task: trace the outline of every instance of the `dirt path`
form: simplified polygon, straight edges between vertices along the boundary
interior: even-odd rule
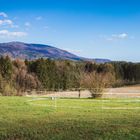
[[[129,86],[117,88],[113,88],[107,89],[106,90],[103,96],[104,97],[108,98],[109,97],[113,98],[117,97],[120,98],[118,97],[122,98],[120,97],[132,98],[136,98],[140,97],[140,85],[135,85],[137,86]]]
[[[132,86],[117,88],[113,88],[105,89],[103,96],[103,98],[140,98],[140,85],[136,85],[138,86]],[[79,97],[79,92],[77,91],[65,91],[63,92],[47,92],[43,94],[41,94],[41,96],[52,97],[70,97],[72,98],[77,97],[75,98]],[[87,90],[83,91],[80,92],[80,97],[82,98],[86,98],[91,97],[91,93]],[[30,95],[32,96],[35,95],[33,96],[37,96],[37,94],[32,94],[34,95]],[[40,94],[39,95],[40,97]]]

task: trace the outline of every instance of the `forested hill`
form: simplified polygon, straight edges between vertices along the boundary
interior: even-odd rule
[[[0,95],[24,95],[25,91],[38,90],[58,91],[71,90],[87,89],[88,90],[95,89],[95,93],[100,91],[104,88],[115,87],[127,85],[132,84],[140,84],[140,63],[115,62],[99,64],[90,62],[71,61],[67,60],[57,60],[45,59],[41,58],[36,60],[25,60],[25,61],[18,59],[12,60],[8,56],[4,57],[0,57]]]
[[[0,54],[1,56],[5,55],[5,56],[7,55],[13,58],[27,59],[30,60],[41,58],[48,58],[55,59],[72,60],[76,61],[78,60],[83,61],[85,60],[96,61],[100,63],[108,62],[110,60],[104,59],[89,59],[81,57],[80,57],[65,50],[60,49],[52,46],[39,44],[31,44],[19,42],[11,42],[7,43],[0,43]]]

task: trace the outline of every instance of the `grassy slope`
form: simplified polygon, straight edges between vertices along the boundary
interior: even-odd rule
[[[79,100],[73,99],[61,100],[57,100],[57,104],[58,108],[56,109],[51,106],[55,106],[54,101],[45,100],[28,102],[29,98],[23,97],[0,97],[0,140],[51,140],[110,140],[108,139],[115,140],[138,140],[140,137],[140,109],[129,110],[125,109],[121,110],[101,109],[101,107],[136,107],[140,106],[140,102],[127,102],[129,99],[122,102],[122,100],[102,100],[104,101],[85,99],[83,102],[83,99]],[[48,107],[44,105],[53,105]]]

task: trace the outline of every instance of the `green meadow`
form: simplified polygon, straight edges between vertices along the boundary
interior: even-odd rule
[[[28,97],[0,97],[0,140],[140,140],[140,99],[97,99],[71,99],[59,98],[52,100],[50,98]]]

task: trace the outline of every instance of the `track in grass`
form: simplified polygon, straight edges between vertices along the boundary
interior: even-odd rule
[[[75,109],[90,110],[97,109],[120,110],[136,110],[140,109],[140,99],[77,99],[59,98],[53,98],[55,99],[48,98],[44,98],[38,97],[40,98],[34,98],[30,100],[28,100],[28,103],[31,105],[45,107],[49,107],[53,109],[56,108],[60,108]]]

